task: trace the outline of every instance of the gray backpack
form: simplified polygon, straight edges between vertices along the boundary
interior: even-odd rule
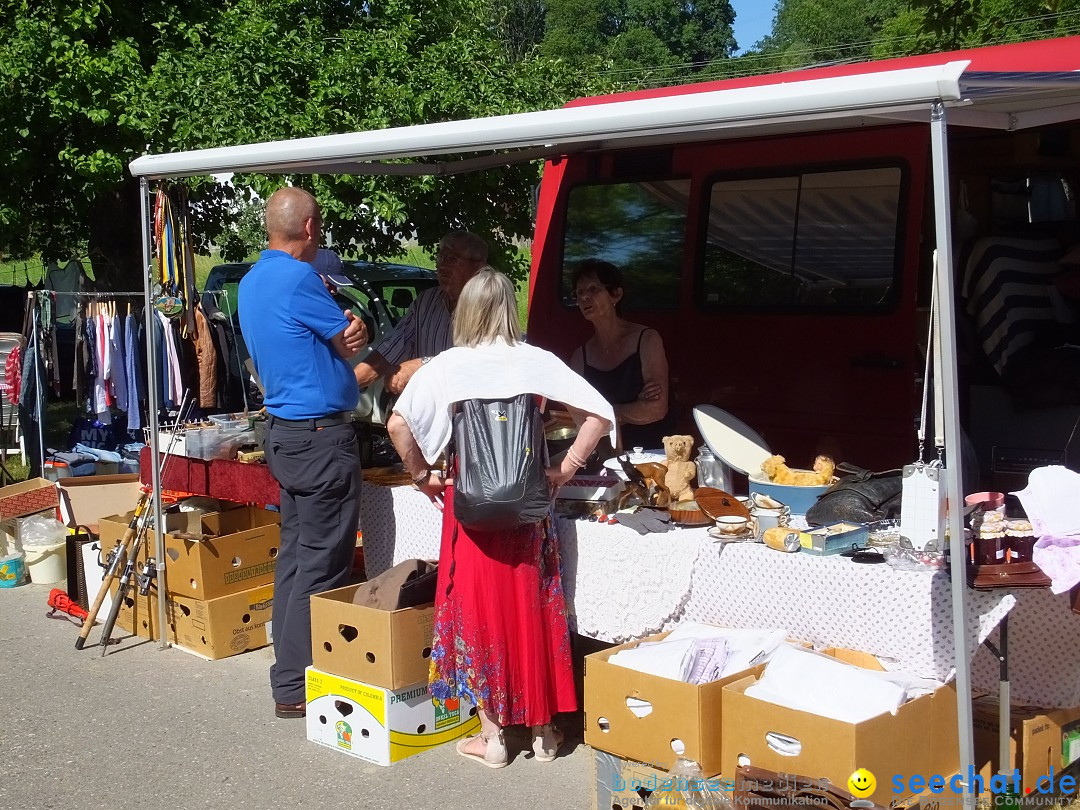
[[[453,495],[454,514],[459,523],[468,528],[480,531],[502,531],[540,522],[550,513],[551,492],[545,471],[548,462],[542,415],[535,395],[523,394],[507,400],[467,400],[458,403],[453,419],[453,439],[457,470]]]

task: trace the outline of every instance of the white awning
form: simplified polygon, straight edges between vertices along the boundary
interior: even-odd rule
[[[501,165],[593,148],[619,147],[652,142],[738,136],[799,120],[809,129],[814,122],[864,121],[877,115],[892,118],[926,108],[936,98],[952,104],[964,102],[959,80],[969,62],[955,61],[938,65],[848,76],[585,105],[552,110],[335,135],[137,157],[130,165],[132,175],[158,178],[234,172],[363,174],[386,173],[438,174]],[[385,161],[453,155],[457,159],[439,164],[380,164]]]

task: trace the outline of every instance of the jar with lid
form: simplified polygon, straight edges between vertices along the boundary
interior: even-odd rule
[[[725,464],[715,456],[708,446],[702,444],[696,457],[698,485],[717,489],[727,492],[731,492],[731,473]]]

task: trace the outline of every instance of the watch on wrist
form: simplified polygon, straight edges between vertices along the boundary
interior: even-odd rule
[[[427,483],[431,476],[432,470],[428,469],[421,474],[413,478],[412,482],[415,486],[420,487]]]

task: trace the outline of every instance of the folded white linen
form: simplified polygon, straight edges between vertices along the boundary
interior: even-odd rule
[[[766,662],[774,651],[783,644],[788,635],[788,631],[783,629],[757,629],[725,628],[694,622],[685,622],[674,629],[664,640],[699,639],[721,638],[725,640],[728,650],[728,656],[719,677],[725,677],[745,670],[757,664]]]
[[[720,679],[729,656],[727,641],[722,638],[710,638],[708,639],[694,639],[691,652],[692,666],[687,681],[699,685],[713,682]]]
[[[745,690],[746,695],[775,704],[848,723],[858,723],[887,712],[894,714],[905,699],[907,688],[894,677],[882,678],[882,674],[894,676],[898,673],[875,673],[805,649],[785,645],[776,649],[759,681]]]
[[[609,663],[660,677],[682,681],[686,681],[690,673],[693,662],[692,649],[695,642],[692,638],[671,641],[667,639],[656,642],[644,642],[633,648],[619,651],[608,658]]]
[[[1080,534],[1080,475],[1063,466],[1048,466],[1034,469],[1029,475],[1028,487],[1014,494],[1019,498],[1034,529],[1035,536],[1050,535],[1062,536]]]

